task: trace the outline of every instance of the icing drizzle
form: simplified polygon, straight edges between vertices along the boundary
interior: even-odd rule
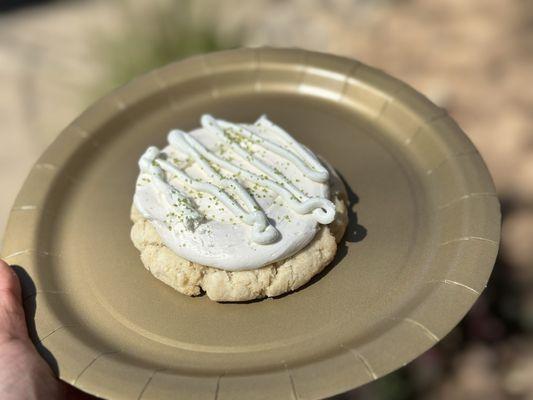
[[[251,227],[251,240],[258,244],[266,245],[276,242],[281,234],[269,221],[265,213],[245,187],[237,179],[224,177],[220,171],[224,171],[243,180],[269,189],[276,193],[290,209],[299,214],[311,214],[317,223],[330,224],[335,216],[335,205],[325,197],[309,197],[296,187],[294,183],[276,168],[271,167],[254,155],[254,149],[259,148],[264,151],[274,153],[299,169],[306,178],[315,182],[326,183],[330,175],[312,152],[299,143],[281,128],[262,116],[252,127],[216,119],[209,115],[203,115],[201,119],[202,127],[214,134],[234,152],[241,159],[251,164],[262,173],[258,174],[241,167],[231,160],[222,157],[205,147],[191,135],[179,130],[172,130],[168,135],[168,142],[173,149],[184,154],[201,169],[204,179],[192,178],[182,169],[167,159],[164,154],[155,146],[149,147],[138,162],[142,173],[147,174],[154,180],[154,185],[161,198],[169,205],[173,205],[178,210],[187,229],[194,230],[201,224],[204,217],[195,207],[189,196],[168,182],[175,178],[179,184],[190,190],[208,194],[215,197],[237,218]],[[263,136],[257,134],[253,130],[262,130],[274,135],[283,145],[274,142]],[[147,219],[151,214],[146,210],[140,209]]]

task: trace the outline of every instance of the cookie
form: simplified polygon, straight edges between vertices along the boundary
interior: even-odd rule
[[[279,128],[265,119],[251,127],[247,125],[231,125],[222,120],[203,119],[204,131],[169,135],[170,146],[162,152],[150,147],[140,160],[141,171],[131,213],[133,224],[131,238],[136,248],[140,251],[142,263],[153,276],[185,295],[196,296],[204,293],[211,299],[217,301],[243,301],[280,295],[298,289],[326,267],[333,259],[347,224],[346,195],[343,184],[331,167],[323,167],[316,156]],[[251,142],[227,141],[229,149],[224,149],[210,135],[210,130],[222,127],[231,126],[231,135],[241,135]],[[278,142],[271,141],[258,127],[266,127],[268,134],[277,137]],[[267,158],[260,159],[262,147],[271,150]],[[239,203],[230,197],[229,192],[242,196]],[[240,163],[229,164],[229,160],[240,157]],[[241,204],[254,205],[246,210]],[[226,137],[220,136],[223,145]],[[286,188],[291,189],[288,197]],[[208,122],[217,124],[214,128]]]

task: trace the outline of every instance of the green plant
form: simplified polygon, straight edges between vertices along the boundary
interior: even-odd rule
[[[144,8],[140,8],[138,4],[125,0],[120,3],[119,33],[113,36],[107,36],[97,35],[95,42],[96,57],[103,66],[103,75],[96,90],[101,94],[125,83],[139,75],[150,70],[191,55],[237,47],[240,43],[240,34],[236,32],[222,37],[216,30],[212,21],[198,21],[193,14],[193,2],[189,0],[173,1],[157,1],[144,3]]]

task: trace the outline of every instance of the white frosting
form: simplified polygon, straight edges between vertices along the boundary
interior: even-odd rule
[[[327,224],[333,221],[336,207],[329,199],[328,172],[311,151],[296,141],[286,132],[263,116],[253,125],[235,124],[205,115],[201,118],[202,128],[187,133],[177,130],[171,131],[168,136],[169,145],[161,151],[155,147],[149,147],[139,160],[140,172],[133,202],[144,217],[149,219],[167,246],[182,257],[200,264],[227,270],[241,270],[258,268],[290,256],[308,244],[316,234],[318,223]]]

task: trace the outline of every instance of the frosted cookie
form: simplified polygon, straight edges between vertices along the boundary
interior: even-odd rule
[[[132,210],[133,227],[131,233],[132,242],[140,250],[142,263],[154,276],[183,294],[194,296],[205,292],[210,299],[218,301],[241,301],[282,294],[296,289],[307,282],[333,260],[347,223],[346,198],[342,183],[331,168],[325,167],[313,153],[282,129],[263,116],[253,124],[235,124],[205,115],[201,118],[201,127],[188,133],[173,129],[168,136],[168,146],[161,150],[150,146],[139,160],[140,172],[137,181]]]

